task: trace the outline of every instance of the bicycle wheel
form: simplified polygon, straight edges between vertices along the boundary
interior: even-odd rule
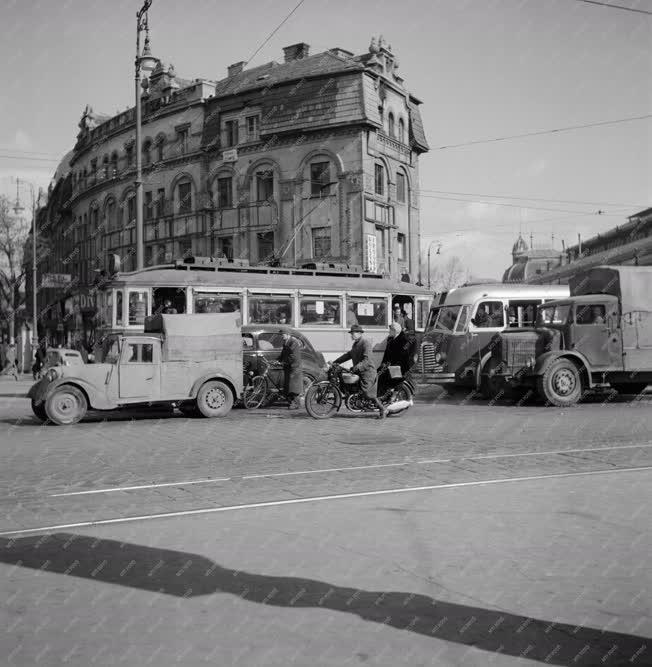
[[[260,407],[266,398],[267,390],[267,385],[265,377],[261,376],[255,376],[250,383],[244,390],[243,395],[243,404],[246,409],[255,409]]]
[[[306,393],[305,400],[305,406],[307,411],[310,416],[316,419],[324,419],[329,418],[335,414],[341,406],[342,398],[338,389],[328,381],[324,381],[312,384]]]

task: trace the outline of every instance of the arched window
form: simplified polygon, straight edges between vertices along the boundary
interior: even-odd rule
[[[107,231],[111,231],[117,228],[116,207],[116,203],[114,199],[112,199],[106,204],[105,211],[105,228]]]
[[[407,179],[405,173],[399,170],[396,175],[396,198],[398,202],[403,203],[407,203],[407,191],[408,193]]]
[[[179,214],[187,214],[192,212],[192,182],[188,179],[183,179],[176,185],[176,193],[177,209]]]
[[[146,167],[151,164],[151,151],[152,143],[149,139],[144,142],[143,147],[143,163]]]
[[[105,180],[109,178],[109,160],[108,155],[105,155],[103,159],[102,166],[102,179]]]
[[[398,127],[398,134],[397,138],[400,143],[406,143],[405,138],[405,125],[404,121],[401,117],[399,120]]]
[[[388,116],[388,133],[390,137],[394,138],[395,136],[395,122],[393,113],[390,112]]]
[[[113,152],[111,156],[111,169],[110,173],[112,178],[115,178],[118,174],[118,156],[117,152]]]
[[[375,194],[380,195],[384,195],[385,172],[384,168],[382,164],[376,163],[375,166],[375,175],[374,173],[375,181]]]
[[[217,208],[229,208],[233,207],[234,198],[233,195],[233,177],[231,173],[222,173],[217,176],[216,182],[217,188]]]

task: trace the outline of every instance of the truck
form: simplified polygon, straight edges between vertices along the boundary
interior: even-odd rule
[[[157,315],[147,318],[143,333],[117,333],[109,335],[102,341],[100,357],[96,363],[77,365],[58,365],[48,369],[44,376],[28,392],[33,412],[38,419],[58,425],[74,424],[83,419],[89,409],[104,411],[130,407],[178,409],[186,416],[224,417],[242,394],[243,376],[241,321],[238,313]]]
[[[610,388],[624,394],[641,394],[652,380],[652,266],[598,266],[579,272],[569,280],[570,297],[548,302],[538,307],[535,327],[529,329],[521,328],[506,330],[494,336],[490,344],[491,357],[483,369],[483,382],[494,399],[514,389],[536,394],[550,405],[561,407],[573,406],[588,392]]]

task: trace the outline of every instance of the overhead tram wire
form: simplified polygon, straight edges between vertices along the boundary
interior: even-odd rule
[[[650,207],[650,204],[630,204],[600,201],[588,201],[549,199],[537,197],[532,197],[501,195],[496,195],[481,193],[471,193],[433,190],[423,188],[419,188],[419,192],[447,195],[453,195],[469,197],[483,197],[500,199],[529,201],[568,204],[599,206],[610,206],[620,208],[638,208],[642,209]]]
[[[621,10],[648,15],[652,16],[652,11],[645,10],[623,6],[621,5],[616,5],[596,0],[575,0],[578,2],[611,8],[614,9]]]
[[[522,138],[532,137],[577,130],[601,126],[611,125],[629,122],[644,120],[652,118],[652,114],[645,114],[640,116],[610,120],[551,129],[487,139],[477,140],[441,146],[435,148],[434,150],[443,150],[463,147],[481,144],[493,143]]]
[[[265,45],[274,35],[289,19],[296,11],[306,0],[300,0],[298,3],[289,13],[283,20],[267,37],[254,52],[249,58],[246,62],[249,64]]]

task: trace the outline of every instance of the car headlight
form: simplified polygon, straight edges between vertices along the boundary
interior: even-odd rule
[[[53,381],[57,379],[58,375],[58,371],[54,368],[50,368],[46,373],[46,377],[49,381]]]

